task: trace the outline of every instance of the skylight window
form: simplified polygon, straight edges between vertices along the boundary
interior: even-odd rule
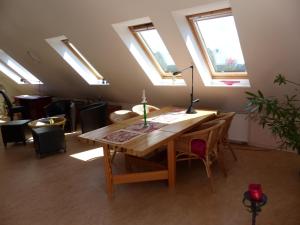
[[[6,53],[2,50],[0,48],[0,71],[1,71],[7,76],[18,84],[42,84],[42,82],[27,70],[12,58]]]
[[[108,84],[99,73],[88,61],[80,52],[70,41],[67,37],[63,36],[59,36],[59,37],[50,38],[46,40],[69,65],[90,85],[104,85]]]
[[[204,57],[211,74],[212,78],[247,78],[247,73],[245,63],[240,44],[238,34],[236,28],[234,19],[230,8],[224,9],[187,16],[188,19],[201,51]]]
[[[141,25],[133,26],[129,27],[130,30],[152,63],[158,71],[163,78],[171,78],[173,72],[177,71],[176,65],[160,36],[158,32],[154,27],[153,23],[147,23]]]

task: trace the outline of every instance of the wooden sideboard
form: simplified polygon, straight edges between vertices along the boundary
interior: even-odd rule
[[[45,116],[44,109],[45,106],[52,102],[52,97],[50,96],[27,95],[26,95],[21,95],[13,97],[15,98],[15,102],[20,105],[25,107],[24,118],[29,119],[35,120],[41,118]]]

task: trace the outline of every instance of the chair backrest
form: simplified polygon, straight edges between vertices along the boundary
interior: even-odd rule
[[[215,120],[225,120],[225,124],[223,129],[222,132],[221,136],[223,140],[226,139],[227,139],[229,129],[233,118],[235,114],[235,112],[228,112],[224,113],[221,113],[216,116]]]
[[[69,100],[60,100],[52,102],[43,108],[47,117],[59,115],[65,114],[66,115],[70,113],[70,109],[71,101]]]
[[[140,115],[136,113],[129,110],[118,110],[116,111],[115,111],[111,113],[110,113],[109,117],[111,121],[111,122],[115,123],[131,118],[138,116]]]
[[[192,151],[191,147],[191,143],[195,140],[203,140],[206,144],[206,152],[205,156],[208,161],[212,151],[216,154],[217,154],[217,145],[221,137],[221,133],[223,128],[225,124],[225,120],[214,120],[202,124],[198,126],[196,132],[195,130],[191,132],[187,133],[184,134],[180,137],[179,142],[176,143],[179,148],[185,149],[187,148],[183,146],[187,144],[188,144],[188,149],[183,151],[191,152]]]
[[[102,127],[106,125],[106,113],[107,105],[104,101],[102,104],[99,104],[93,107],[86,107],[80,111],[80,118],[82,133],[85,133]]]
[[[138,104],[140,105],[136,105],[132,107],[132,111],[140,115],[143,115],[144,113],[144,111],[143,104]],[[159,110],[159,108],[151,105],[146,105],[146,112],[148,113],[154,111]]]
[[[5,92],[1,90],[0,89],[0,93],[3,97],[6,105],[7,105],[8,109],[11,109],[12,108],[12,104],[9,98]]]
[[[206,146],[208,151],[214,151],[217,144],[222,137],[222,133],[224,129],[226,122],[225,120],[216,120],[214,121],[210,121],[203,124],[201,130],[203,133],[207,132],[208,134],[208,138],[206,141]],[[208,152],[207,157],[209,154]]]
[[[94,102],[90,104],[86,105],[86,104],[79,108],[80,110],[84,110],[84,109],[96,107],[96,106],[105,104],[106,105],[108,104],[104,101],[96,101],[98,102]]]

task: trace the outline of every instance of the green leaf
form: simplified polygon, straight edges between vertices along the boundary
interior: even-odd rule
[[[245,93],[250,96],[255,97],[256,95],[256,94],[246,91]]]
[[[275,83],[276,83],[280,85],[282,84],[286,84],[287,82],[286,78],[282,75],[280,74],[279,74],[275,77],[274,82]]]
[[[262,98],[264,98],[263,94],[259,89],[258,91],[258,95]]]

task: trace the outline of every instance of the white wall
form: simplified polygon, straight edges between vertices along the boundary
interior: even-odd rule
[[[109,101],[130,103],[134,104],[140,101],[142,89],[146,89],[149,103],[157,106],[170,105],[185,106],[189,98],[191,79],[188,73],[183,74],[188,87],[161,87],[153,86],[112,27],[112,24],[124,21],[148,16],[153,21],[176,63],[179,69],[191,64],[191,59],[174,20],[171,12],[213,2],[215,0],[163,0],[141,1],[131,0],[124,1],[118,0],[103,1],[95,0],[87,0],[83,1],[65,0],[38,1],[32,0],[0,0],[0,47],[36,75],[45,83],[44,94],[57,95],[64,97],[97,97],[101,96]],[[222,88],[204,87],[199,76],[196,72],[195,87],[195,97],[201,99],[197,107],[207,107],[230,111],[242,112],[246,103],[244,91],[253,91],[259,89],[269,95],[279,95],[290,90],[272,86],[273,77],[279,72],[294,80],[299,82],[300,69],[299,64],[300,40],[300,0],[230,0],[232,6],[252,88]],[[44,39],[65,34],[102,75],[110,82],[111,86],[88,86],[60,57],[45,41]],[[40,59],[39,63],[31,59],[26,51],[30,51]],[[254,127],[253,140],[259,140],[254,136],[258,133]],[[27,93],[23,88],[20,92]]]

